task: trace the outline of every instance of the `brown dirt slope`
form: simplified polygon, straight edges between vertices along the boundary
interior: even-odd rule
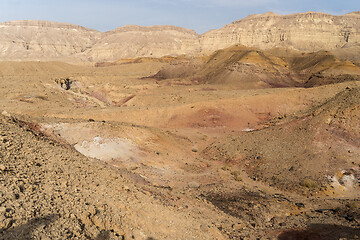
[[[246,169],[250,176],[281,188],[293,191],[326,191],[328,185],[340,187],[333,190],[332,194],[357,195],[359,188],[358,182],[360,178],[359,170],[360,140],[360,120],[360,88],[344,90],[321,105],[310,109],[306,113],[294,118],[282,120],[275,126],[269,128],[240,135],[235,135],[215,143],[204,151],[207,156],[220,159],[230,164],[234,164]]]
[[[186,211],[163,204],[160,200],[155,199],[149,191],[137,187],[123,176],[129,174],[125,170],[115,169],[98,162],[92,162],[68,145],[55,141],[39,132],[37,125],[20,121],[12,117],[0,116],[0,194],[1,198],[0,207],[0,239],[15,240],[39,238],[64,239],[154,239],[154,237],[161,239],[184,239],[188,238],[201,239],[224,239],[219,230],[213,227],[205,218],[206,214],[197,214],[193,217]],[[206,231],[198,231],[201,224],[206,225],[210,224]]]
[[[203,58],[203,64],[200,59],[184,61],[179,61],[170,65],[166,66],[155,75],[153,77],[157,79],[166,79],[183,78],[188,77],[194,83],[220,84],[245,89],[253,89],[279,87],[311,87],[334,83],[349,81],[355,81],[360,79],[360,67],[349,61],[345,60],[341,60],[331,53],[324,51],[309,53],[303,53],[286,49],[277,48],[266,51],[239,45],[220,50],[215,52],[207,58]]]
[[[1,192],[0,239],[30,239],[37,235],[50,238],[71,238],[76,239],[95,238],[106,231],[112,230],[115,235],[122,234],[119,227],[122,221],[121,210],[111,218],[104,219],[104,213],[113,211],[112,207],[104,204],[102,198],[107,194],[107,190],[98,191],[98,195],[90,197],[92,186],[105,184],[106,178],[98,178],[100,172],[104,171],[103,167],[92,164],[85,158],[68,147],[57,143],[40,135],[31,134],[31,128],[18,120],[1,116],[0,128],[1,166],[0,178],[1,182]],[[89,225],[91,215],[98,215],[98,227]],[[108,179],[124,183],[114,173],[107,172]],[[82,179],[88,179],[88,186],[83,185]],[[118,197],[123,198],[120,188]]]
[[[346,48],[342,48],[331,50],[331,52],[339,58],[343,60],[347,60],[346,59],[354,62],[357,63],[358,66],[360,62],[360,57],[359,53],[360,51],[360,47],[358,46],[350,46]]]
[[[304,80],[304,87],[311,87],[334,83],[349,81],[360,80],[360,67],[351,62],[347,60],[341,60],[331,53],[326,51],[321,51],[319,52],[302,54],[301,56],[287,57],[291,70],[299,74]]]
[[[61,76],[65,76],[72,75],[76,73],[84,72],[85,71],[84,67],[76,65],[69,64],[62,62],[37,62],[33,61],[25,62],[18,62],[4,61],[0,63],[0,77],[4,77],[22,76],[26,77],[27,76],[44,76],[51,77],[51,75],[56,76],[56,75]]]
[[[186,63],[180,63],[165,67],[161,70],[153,77],[157,79],[178,78],[188,77],[194,83],[218,84],[231,86],[244,89],[253,89],[273,87],[287,87],[300,85],[292,75],[291,77],[285,61],[280,58],[257,49],[246,47],[241,45],[237,45],[229,48],[217,51],[207,57]],[[187,74],[184,74],[186,69]]]
[[[254,48],[250,48],[242,46],[236,46],[217,51],[211,55],[198,74],[202,82],[211,83],[218,83],[242,86],[249,88],[283,87],[292,86],[296,86],[297,84],[296,80],[290,76],[290,73],[287,68],[287,63],[280,58],[267,54],[264,52]]]

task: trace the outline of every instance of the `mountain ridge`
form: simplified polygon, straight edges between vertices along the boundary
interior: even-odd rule
[[[52,27],[56,27],[61,28],[59,27],[68,28],[76,28],[99,32],[98,30],[93,29],[70,23],[60,22],[51,21],[43,20],[14,20],[10,21],[6,21],[2,23],[0,23],[0,25],[9,26],[37,26]]]
[[[265,50],[278,47],[308,52],[342,49],[355,48],[353,55],[358,55],[360,44],[360,10],[337,16],[325,13],[315,12],[310,12],[282,15],[271,12],[250,15],[226,25],[219,29],[212,30],[200,35],[193,30],[175,26],[167,25],[142,26],[134,25],[126,25],[107,32],[102,32],[70,23],[62,23],[39,20],[19,20],[0,23],[0,60],[65,60],[69,59],[94,62],[113,61],[126,58],[174,56],[185,55],[208,55],[217,50],[240,44]]]

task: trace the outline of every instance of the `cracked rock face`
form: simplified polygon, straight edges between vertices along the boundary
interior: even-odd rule
[[[148,57],[159,57],[167,55],[197,54],[200,52],[199,41],[199,35],[194,31],[183,28],[171,26],[152,26],[148,27],[134,26],[126,26],[104,33],[94,30],[71,24],[42,21],[12,21],[0,24],[0,59],[5,60],[56,60],[97,61],[113,61],[125,58]]]
[[[83,52],[94,44],[99,39],[101,32],[76,25],[44,21],[26,20],[28,21],[17,21],[5,22],[0,24],[0,59],[7,60],[15,60],[19,59],[36,60],[40,59],[44,60],[60,58],[64,58]]]
[[[145,27],[133,25],[128,25],[103,34],[101,40],[99,41],[85,54],[87,58],[96,61],[101,61],[116,60],[125,58],[148,57],[160,57],[168,55],[175,56],[184,54],[189,55],[197,54],[200,52],[199,39],[198,41],[199,36],[196,32],[188,29],[172,26],[153,26]]]
[[[243,19],[236,21],[217,30],[213,30],[206,33],[201,36],[200,42],[204,52],[209,52],[236,44],[242,44],[248,46],[257,47],[263,49],[268,49],[276,47],[282,47],[291,48],[303,51],[315,51],[327,49],[327,50],[349,46],[360,45],[360,12],[355,12],[340,16],[335,16],[328,14],[311,12],[287,15],[279,15],[270,12],[268,13],[251,15]]]
[[[265,49],[278,47],[294,49],[302,51],[310,51],[327,50],[360,47],[360,12],[355,12],[340,16],[336,16],[328,14],[311,12],[287,15],[279,15],[270,13],[252,15],[227,25],[220,29],[210,31],[202,35],[198,35],[195,31],[173,26],[152,26],[146,27],[131,25],[120,27],[112,31],[103,33],[76,25],[43,21],[13,21],[0,24],[0,60],[58,60],[99,62],[114,61],[127,58],[172,56],[209,54],[216,50],[226,48],[236,44]]]

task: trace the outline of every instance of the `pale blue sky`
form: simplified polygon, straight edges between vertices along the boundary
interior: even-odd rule
[[[251,14],[272,11],[279,14],[285,14],[310,11],[319,11],[339,15],[360,10],[360,0],[245,0],[247,1],[239,0],[0,0],[0,22],[15,20],[44,20],[73,23],[101,31],[108,31],[127,24],[133,24],[145,26],[154,25],[172,25],[179,26],[195,30],[199,33],[203,33],[211,29],[219,28],[227,24]]]

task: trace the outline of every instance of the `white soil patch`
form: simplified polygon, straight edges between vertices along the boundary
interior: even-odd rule
[[[59,123],[57,124],[42,124],[42,131],[51,132],[59,136],[74,147],[77,151],[89,158],[100,160],[117,167],[123,166],[132,167],[137,165],[140,161],[142,151],[139,148],[132,140],[125,137],[116,136],[113,132],[111,134],[111,129],[102,128],[94,124],[89,124],[83,123],[77,124]]]
[[[75,149],[84,155],[88,157],[95,158],[106,162],[114,160],[131,160],[136,158],[138,148],[130,140],[121,138],[108,139],[100,137],[94,137],[92,141],[83,141],[75,145]]]

